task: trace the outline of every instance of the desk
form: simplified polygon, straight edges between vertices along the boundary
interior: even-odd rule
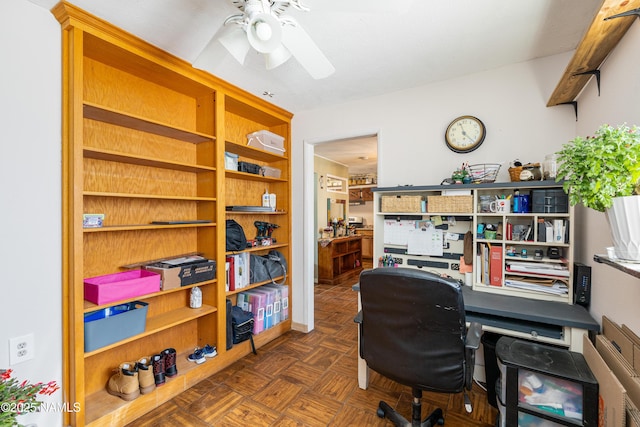
[[[582,353],[582,336],[589,331],[599,332],[600,326],[590,315],[584,307],[560,302],[547,301],[475,291],[471,287],[463,286],[463,292],[466,320],[480,322],[484,331],[489,331],[504,335],[563,346],[572,351]],[[364,389],[368,388],[368,368],[365,361],[358,356],[358,380],[360,388]],[[355,284],[352,289],[359,292],[359,284]],[[362,309],[360,298],[358,298],[358,311]]]

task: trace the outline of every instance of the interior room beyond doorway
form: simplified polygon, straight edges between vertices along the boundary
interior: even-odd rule
[[[370,265],[372,257],[373,239],[373,196],[371,190],[377,183],[377,167],[378,137],[376,133],[354,137],[339,139],[314,144],[315,212],[314,231],[315,249],[314,264],[314,283],[318,281],[318,239],[345,236],[352,234],[361,235],[363,244],[362,259]],[[341,217],[331,216],[333,212],[344,212]]]

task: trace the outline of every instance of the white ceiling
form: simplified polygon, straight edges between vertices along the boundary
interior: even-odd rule
[[[223,25],[225,18],[239,10],[228,0],[70,0],[73,4],[191,63],[206,49],[210,72],[258,96],[268,91],[274,94],[270,101],[294,113],[301,111],[413,87],[575,49],[600,5],[600,0],[302,0],[312,11],[303,12],[290,7],[287,13],[297,20],[325,54],[337,71],[323,80],[314,80],[293,58],[278,68],[267,71],[259,54],[251,51],[243,67],[217,42],[209,43]],[[29,0],[48,9],[54,6],[58,0]]]
[[[294,113],[409,88],[568,51],[575,49],[601,4],[600,0],[302,0],[311,12],[303,12],[290,7],[287,13],[297,20],[316,43],[336,69],[335,73],[325,79],[315,80],[292,58],[280,67],[267,71],[259,54],[250,52],[243,67],[214,39],[226,18],[239,10],[228,0],[70,0],[73,4],[191,63],[199,57],[211,73]],[[29,0],[50,10],[58,0]],[[349,164],[355,160],[342,158],[337,160]],[[272,93],[272,97],[263,95],[264,91]]]
[[[373,174],[377,174],[377,138],[374,134],[373,136],[364,136],[360,138],[343,139],[334,141],[324,142],[314,146],[314,154],[342,164],[348,167],[349,175]]]

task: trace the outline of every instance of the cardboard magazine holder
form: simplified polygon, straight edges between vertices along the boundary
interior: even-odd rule
[[[625,389],[610,368],[597,351],[586,334],[583,337],[583,354],[591,370],[598,382],[599,390],[599,427],[615,427],[624,426],[625,418],[625,403],[626,393]]]

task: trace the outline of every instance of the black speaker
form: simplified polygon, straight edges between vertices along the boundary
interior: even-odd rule
[[[585,307],[589,307],[591,290],[591,267],[580,263],[574,263],[574,303]]]

